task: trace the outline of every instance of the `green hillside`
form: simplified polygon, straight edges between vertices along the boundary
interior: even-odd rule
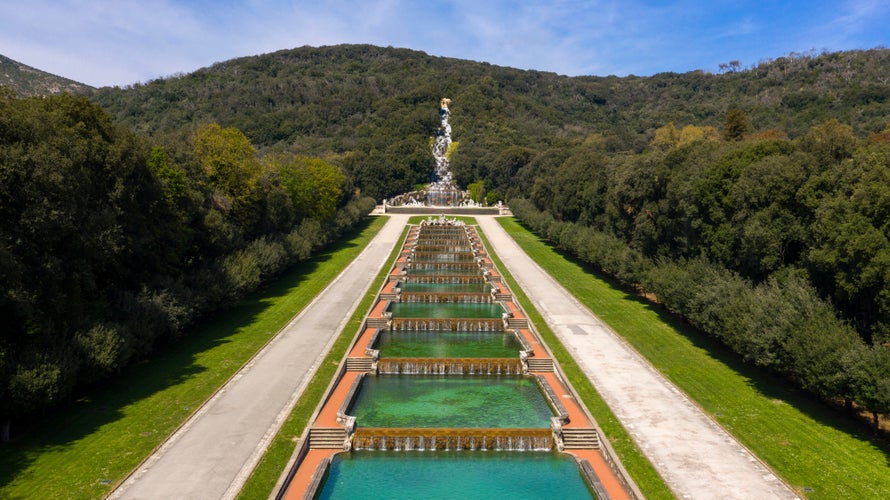
[[[0,309],[7,326],[0,338],[2,420],[26,419],[64,401],[85,384],[104,379],[186,332],[188,325],[233,301],[350,228],[376,200],[405,192],[430,179],[433,163],[429,144],[439,124],[436,109],[440,98],[449,96],[454,140],[451,166],[460,185],[473,184],[478,201],[508,201],[520,219],[553,244],[648,297],[734,349],[740,358],[781,375],[829,402],[867,410],[877,425],[890,406],[890,163],[890,49],[791,55],[748,67],[726,66],[718,75],[700,71],[639,77],[592,76],[572,77],[428,55],[417,51],[361,45],[299,48],[226,61],[182,75],[121,88],[79,89],[80,97],[20,98],[14,91],[0,90]],[[19,71],[11,80],[25,80],[31,73]]]
[[[428,179],[431,163],[427,142],[437,127],[436,105],[442,96],[453,98],[451,120],[455,140],[461,142],[453,166],[458,180],[466,184],[480,178],[505,193],[511,184],[527,193],[531,178],[513,179],[507,149],[522,147],[538,149],[586,142],[610,152],[641,152],[647,147],[657,128],[669,123],[720,127],[729,108],[743,109],[755,131],[776,130],[795,138],[817,123],[832,117],[852,125],[857,136],[884,130],[890,110],[890,87],[885,69],[890,65],[890,51],[883,49],[851,52],[795,55],[760,64],[756,68],[720,74],[699,72],[658,74],[650,77],[568,77],[544,72],[520,70],[476,62],[431,56],[419,51],[359,45],[314,48],[306,47],[222,62],[188,74],[124,88],[102,88],[91,96],[121,122],[145,134],[176,133],[210,121],[241,129],[258,147],[329,158],[343,165],[353,175],[356,185],[375,198],[399,194]]]
[[[0,55],[0,86],[10,87],[18,96],[29,96],[52,95],[68,92],[73,93],[90,91],[91,87],[66,78],[54,75],[34,68]]]

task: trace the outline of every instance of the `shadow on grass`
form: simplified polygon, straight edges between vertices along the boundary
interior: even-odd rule
[[[34,422],[19,424],[27,430],[11,442],[0,446],[0,487],[6,486],[26,470],[41,454],[63,450],[83,438],[101,430],[103,426],[125,417],[125,407],[213,370],[229,372],[220,376],[222,383],[238,369],[246,359],[236,365],[208,368],[197,363],[200,356],[235,341],[239,331],[251,325],[280,298],[292,293],[323,263],[329,260],[337,253],[358,246],[354,240],[371,224],[371,218],[367,218],[342,237],[306,261],[296,264],[233,306],[215,313],[193,327],[178,340],[160,348],[152,357],[127,368],[112,379],[88,389],[75,401],[64,407],[55,409],[53,414]],[[182,412],[185,418],[198,408],[185,407],[171,408],[171,412]],[[167,438],[159,435],[161,443]],[[288,313],[295,316],[296,310]]]
[[[563,259],[588,274],[605,283],[620,294],[620,300],[632,301],[657,316],[658,320],[670,327],[704,355],[728,368],[745,381],[747,385],[764,397],[776,402],[787,403],[812,420],[824,426],[846,434],[859,441],[867,444],[882,454],[890,466],[890,443],[886,435],[875,436],[869,422],[848,415],[840,407],[826,402],[809,392],[798,387],[783,377],[744,361],[743,358],[717,339],[696,328],[682,318],[656,303],[642,296],[622,283],[586,262],[567,252],[549,244],[521,222],[516,220],[521,227]],[[659,366],[650,359],[657,369],[671,379],[669,367]],[[632,345],[642,353],[636,343],[625,337]],[[717,422],[723,420],[717,415]]]

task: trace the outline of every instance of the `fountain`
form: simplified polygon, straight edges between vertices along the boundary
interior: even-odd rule
[[[451,98],[442,98],[439,103],[440,125],[433,138],[432,151],[434,166],[431,176],[431,182],[421,190],[402,194],[388,200],[384,200],[384,210],[393,213],[427,213],[431,210],[465,214],[498,214],[503,207],[499,202],[497,207],[483,207],[470,199],[468,193],[460,189],[455,182],[450,168],[449,159],[457,143],[452,141],[452,130],[449,122]]]

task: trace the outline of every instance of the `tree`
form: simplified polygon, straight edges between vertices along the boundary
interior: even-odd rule
[[[650,144],[655,148],[664,150],[669,149],[679,144],[680,140],[680,131],[675,126],[673,122],[669,122],[669,123],[655,130],[654,138]]]
[[[847,366],[853,388],[853,397],[855,401],[861,404],[872,413],[872,423],[874,432],[877,433],[879,428],[879,414],[890,414],[890,348],[879,344],[855,350],[846,358]]]
[[[215,122],[199,128],[193,139],[195,156],[204,169],[205,174],[214,186],[228,196],[234,199],[244,198],[250,190],[250,183],[258,172],[258,168],[255,159],[256,150],[249,140],[240,130],[231,127],[223,128]]]
[[[733,141],[741,140],[744,136],[751,128],[751,123],[746,113],[736,107],[728,110],[724,120],[723,136],[724,140]]]
[[[486,200],[485,182],[482,180],[477,180],[476,182],[470,183],[467,187],[470,199],[477,203],[480,203]]]
[[[818,161],[825,165],[851,157],[857,144],[852,128],[848,125],[840,123],[837,119],[832,118],[821,124],[811,128],[800,140],[801,148],[816,157]]]
[[[699,140],[717,140],[720,136],[716,128],[709,126],[703,126],[701,127],[689,124],[683,127],[680,131],[679,135],[678,146],[686,145]]]
[[[289,194],[298,220],[308,216],[320,220],[326,220],[334,214],[343,194],[342,188],[346,179],[341,170],[337,167],[317,158],[292,157],[278,159],[281,163],[280,169],[281,183],[284,188]]]

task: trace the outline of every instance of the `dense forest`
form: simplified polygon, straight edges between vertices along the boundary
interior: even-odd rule
[[[84,89],[80,98],[19,99],[4,93],[0,132],[1,206],[0,279],[10,284],[0,299],[2,314],[15,320],[2,339],[3,398],[12,401],[7,419],[29,414],[71,393],[71,386],[115,371],[161,339],[175,338],[194,317],[233,299],[235,295],[347,228],[374,199],[389,198],[428,181],[432,170],[431,139],[438,126],[438,99],[450,97],[454,147],[451,160],[456,179],[482,201],[505,200],[529,228],[723,341],[747,360],[784,375],[824,399],[861,405],[876,415],[890,411],[890,110],[890,50],[794,54],[745,67],[740,64],[721,65],[720,72],[665,73],[647,77],[571,77],[427,55],[418,51],[357,45],[316,48],[306,47],[222,62],[197,71],[120,88]],[[219,272],[231,282],[211,280]]]
[[[115,123],[109,114],[85,98],[68,95],[19,99],[5,91],[0,93],[0,306],[3,327],[0,336],[0,412],[5,440],[10,437],[12,421],[28,418],[64,401],[78,390],[148,356],[158,346],[175,340],[202,316],[238,300],[263,282],[337,237],[370,212],[375,202],[355,195],[355,189],[340,168],[321,159],[278,153],[260,155],[242,131],[212,123],[196,128],[187,143],[160,145]]]

